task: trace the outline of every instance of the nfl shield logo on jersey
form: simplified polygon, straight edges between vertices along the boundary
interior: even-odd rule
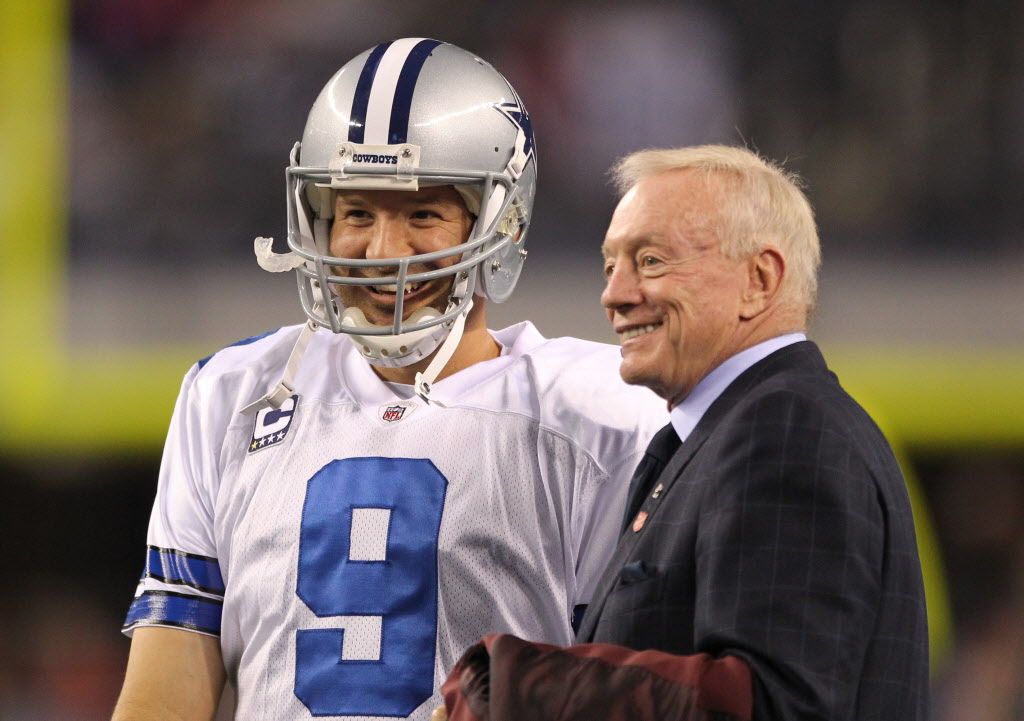
[[[382,420],[392,422],[400,420],[404,415],[406,408],[402,406],[389,406],[385,408],[382,414]]]
[[[388,425],[396,423],[408,417],[416,410],[417,406],[416,401],[404,400],[384,404],[378,407],[377,418],[383,425]]]
[[[279,409],[267,408],[259,411],[256,415],[252,437],[248,446],[248,454],[259,450],[279,444],[285,439],[293,419],[299,396],[296,394],[285,400]]]

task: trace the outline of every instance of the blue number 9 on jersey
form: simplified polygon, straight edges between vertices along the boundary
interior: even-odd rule
[[[433,694],[437,614],[437,554],[439,530],[448,481],[428,459],[372,457],[337,460],[328,463],[308,481],[302,519],[298,563],[297,595],[319,617],[342,616],[373,616],[381,618],[379,659],[344,659],[345,628],[297,630],[295,694],[314,716],[334,715],[407,716]]]

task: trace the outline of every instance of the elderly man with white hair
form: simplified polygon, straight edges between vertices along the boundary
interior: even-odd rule
[[[576,639],[583,644],[563,649],[503,635],[487,637],[464,655],[444,686],[448,717],[456,721],[467,719],[864,719],[919,720],[928,717],[927,625],[924,594],[911,507],[903,478],[887,441],[867,413],[845,392],[804,330],[815,299],[819,243],[811,206],[793,177],[746,149],[721,146],[642,151],[623,160],[615,170],[623,194],[603,243],[607,284],[601,299],[622,346],[621,376],[629,383],[648,386],[669,403],[672,421],[655,436],[633,479],[622,533]]]

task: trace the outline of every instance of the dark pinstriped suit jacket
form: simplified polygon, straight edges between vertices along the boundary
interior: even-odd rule
[[[904,482],[887,442],[869,416],[843,391],[813,342],[801,342],[776,351],[741,374],[712,405],[681,446],[670,426],[661,432],[645,464],[664,462],[664,470],[642,486],[634,479],[623,534],[583,622],[577,640],[686,654],[734,655],[748,662],[753,673],[754,719],[887,719],[909,721],[926,719],[928,686],[925,602],[911,510]],[[634,531],[637,513],[648,514],[640,530]]]

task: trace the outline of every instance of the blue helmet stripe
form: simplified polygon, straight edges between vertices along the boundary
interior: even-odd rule
[[[434,49],[442,43],[438,41],[425,39],[420,42],[411,50],[399,76],[392,105],[388,139],[388,144],[398,144],[407,142],[409,119],[413,94],[418,77],[427,58]]]
[[[373,81],[382,58],[392,42],[387,42],[377,46],[372,50],[363,67],[356,85],[350,117],[349,126],[349,141],[360,144],[364,143],[364,136],[367,112]]]

